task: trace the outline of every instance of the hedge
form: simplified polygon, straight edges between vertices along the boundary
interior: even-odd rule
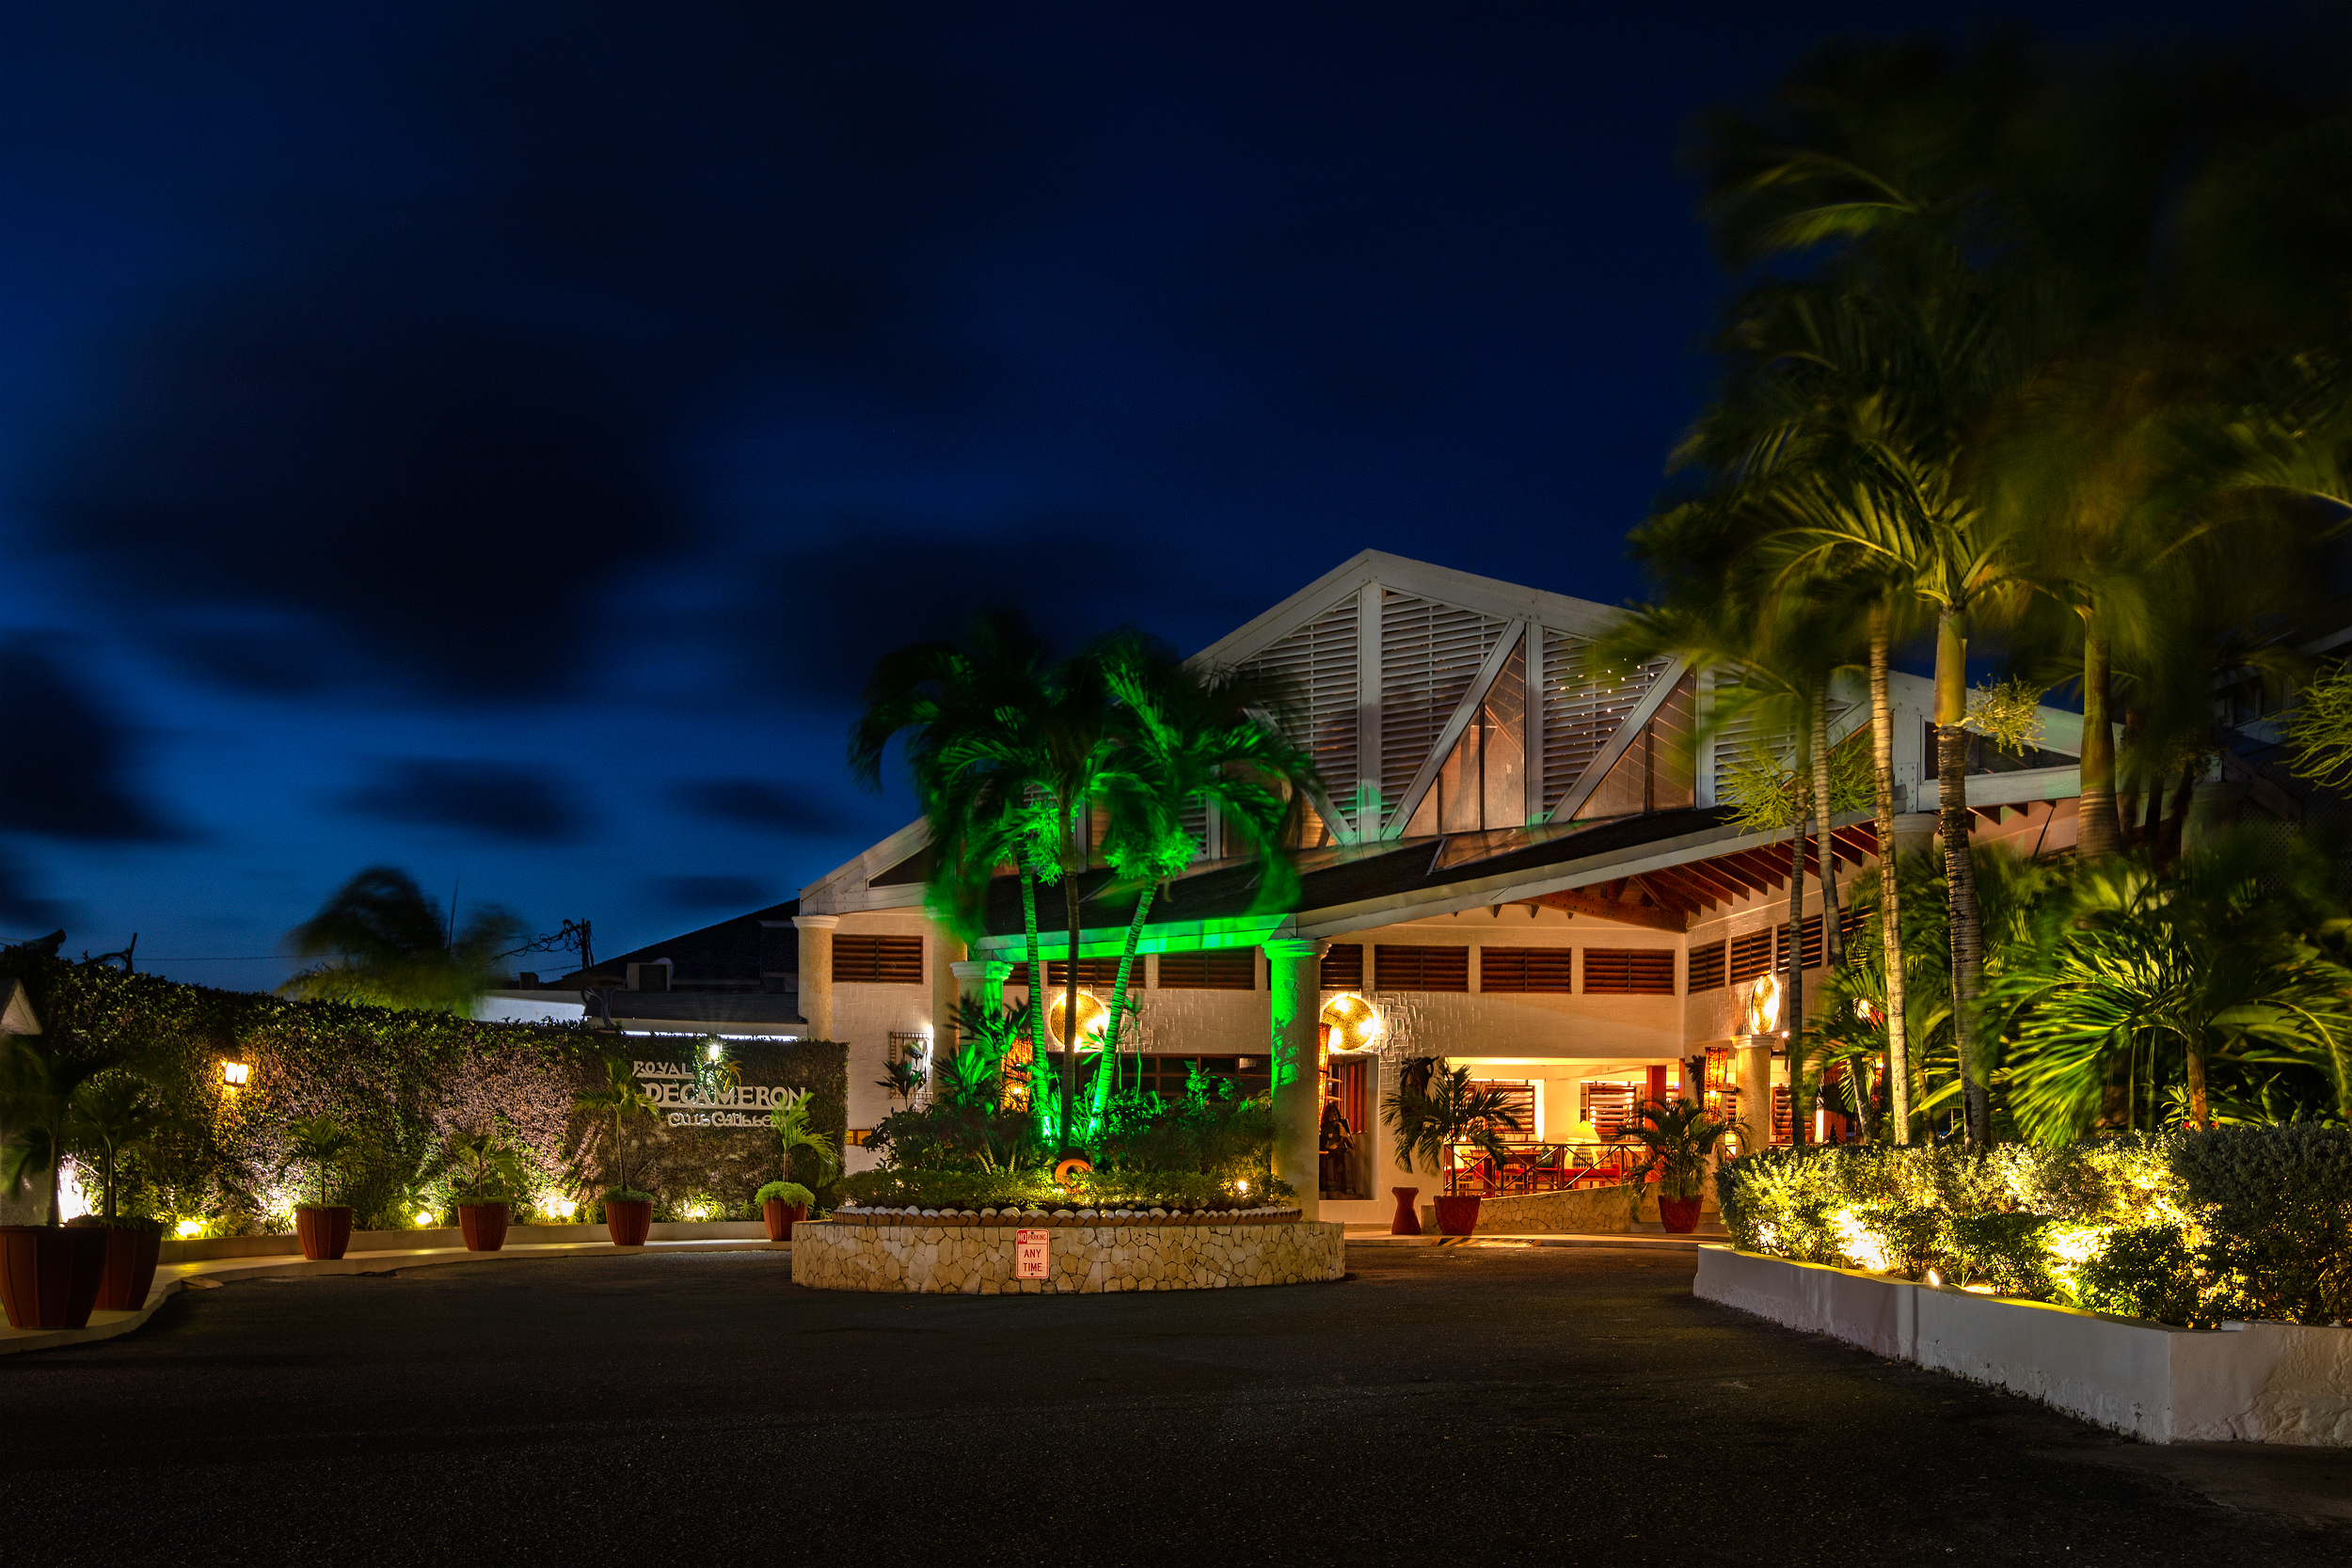
[[[363,1227],[400,1227],[449,1215],[438,1154],[452,1132],[507,1129],[542,1183],[539,1197],[581,1203],[574,1217],[596,1217],[592,1200],[609,1168],[610,1122],[571,1109],[610,1052],[651,1059],[656,1042],[570,1027],[479,1022],[447,1014],[304,1001],[183,984],[100,963],[72,963],[24,947],[0,950],[0,977],[22,980],[43,1027],[42,1045],[72,1056],[118,1054],[178,1117],[183,1131],[124,1164],[124,1190],[132,1209],[224,1234],[284,1228],[297,1173],[284,1170],[286,1128],[293,1118],[328,1113],[359,1134],[362,1149],[340,1173],[341,1195]],[[631,1182],[656,1192],[661,1217],[681,1217],[691,1209],[751,1218],[756,1187],[784,1175],[816,1185],[810,1156],[785,1171],[766,1129],[676,1126],[637,1118],[631,1125]],[[809,1091],[812,1127],[839,1140],[846,1128],[846,1047],[836,1041],[727,1042],[721,1064],[701,1061],[698,1041],[660,1042],[660,1056],[687,1052],[705,1079],[731,1068],[743,1083]],[[223,1082],[222,1063],[244,1062],[248,1081],[234,1089]],[[563,1218],[560,1203],[546,1202],[532,1218]]]
[[[1764,1148],[1724,1164],[1715,1178],[1724,1224],[1743,1250],[1919,1278],[1931,1267],[1956,1284],[2087,1308],[2208,1328],[2228,1318],[2326,1323],[2352,1316],[2352,1129],[2296,1124],[2106,1138],[2060,1147],[2002,1146],[1979,1156],[1947,1148],[1826,1147]]]

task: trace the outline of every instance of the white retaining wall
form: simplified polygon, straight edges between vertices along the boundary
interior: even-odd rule
[[[1799,1329],[1829,1335],[1877,1353],[2020,1393],[2106,1427],[2158,1443],[2232,1439],[2352,1448],[2352,1329],[2261,1323],[2196,1330],[1960,1291],[1711,1246],[1700,1248],[1693,1293]]]

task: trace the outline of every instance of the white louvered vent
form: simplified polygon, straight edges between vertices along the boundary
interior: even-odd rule
[[[1181,826],[1194,846],[1194,857],[1197,861],[1206,852],[1209,809],[1205,800],[1196,800],[1186,804],[1180,816]]]
[[[1726,800],[1722,782],[1735,767],[1748,760],[1754,741],[1761,737],[1767,752],[1788,767],[1793,756],[1793,737],[1784,725],[1767,734],[1753,709],[1735,718],[1715,730],[1709,749],[1712,764],[1710,776],[1715,782],[1714,803],[1722,803]],[[1719,703],[1735,694],[1740,678],[1737,669],[1718,668],[1712,678],[1717,690],[1710,700]]]
[[[1584,640],[1548,628],[1544,634],[1544,785],[1543,813],[1548,816],[1576,784],[1672,661],[1661,657],[1624,673],[1591,672],[1580,668]]]
[[[1247,667],[1284,678],[1294,687],[1293,699],[1303,717],[1307,732],[1298,738],[1311,749],[1328,792],[1343,799],[1352,793],[1359,774],[1358,601],[1354,596],[1269,647]]]
[[[1440,732],[1466,697],[1481,666],[1510,623],[1467,610],[1392,592],[1385,592],[1381,612],[1381,749],[1379,783],[1384,803],[1391,807],[1401,800],[1432,750]]]

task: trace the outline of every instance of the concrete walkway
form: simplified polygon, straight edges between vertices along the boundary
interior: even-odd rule
[[[619,1247],[608,1242],[509,1245],[498,1252],[471,1252],[460,1246],[374,1250],[350,1253],[341,1259],[310,1260],[299,1254],[229,1258],[160,1265],[145,1304],[135,1310],[94,1311],[87,1326],[77,1330],[18,1329],[0,1323],[0,1355],[96,1342],[128,1333],[145,1324],[170,1295],[183,1290],[209,1288],[237,1280],[274,1276],[386,1275],[396,1270],[485,1263],[502,1260],[716,1251],[791,1251],[789,1243],[770,1243],[762,1239],[657,1241],[636,1247]]]

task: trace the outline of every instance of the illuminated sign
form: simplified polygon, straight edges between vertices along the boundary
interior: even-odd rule
[[[670,1127],[771,1128],[770,1114],[780,1100],[793,1091],[784,1087],[726,1083],[707,1088],[691,1067],[675,1062],[635,1061],[631,1072]]]

